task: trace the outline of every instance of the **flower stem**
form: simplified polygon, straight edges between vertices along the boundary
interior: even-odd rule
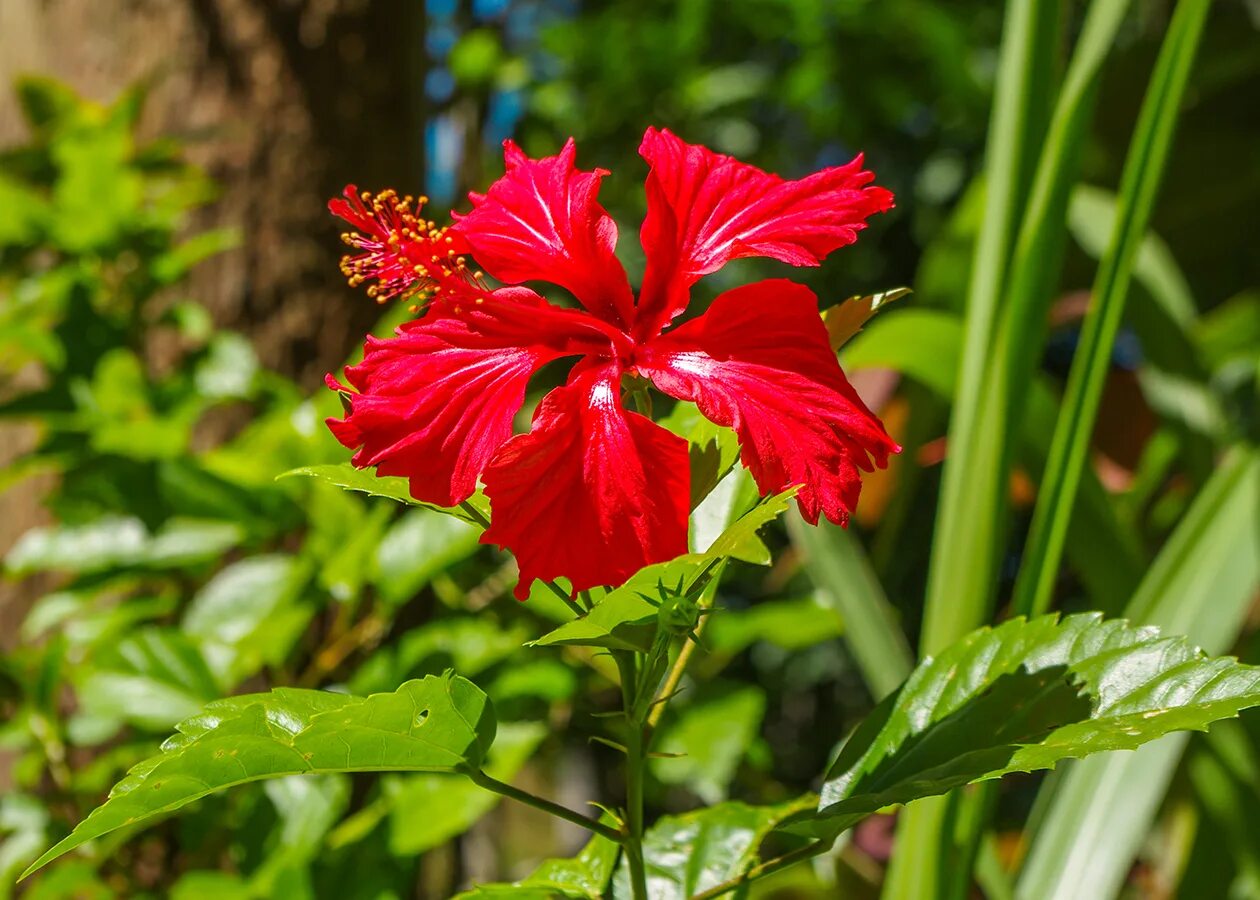
[[[624,835],[616,829],[602,822],[587,817],[578,812],[500,781],[480,770],[474,770],[467,774],[474,783],[485,789],[533,807],[570,822],[615,842],[624,842]]]
[[[633,897],[637,900],[648,900],[642,841],[644,829],[644,780],[646,760],[645,733],[645,721],[635,718],[637,673],[635,654],[618,650],[613,654],[619,669],[624,705],[628,722],[628,731],[626,739],[626,786],[627,798],[625,827],[622,844],[627,859]]]

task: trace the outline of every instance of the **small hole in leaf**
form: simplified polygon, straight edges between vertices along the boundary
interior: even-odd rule
[[[429,709],[421,709],[416,715],[416,725],[423,725],[429,716]]]

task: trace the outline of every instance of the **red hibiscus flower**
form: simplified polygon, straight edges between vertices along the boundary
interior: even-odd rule
[[[505,144],[506,173],[448,230],[420,218],[420,205],[391,193],[360,196],[352,186],[329,208],[357,229],[345,239],[358,253],[342,263],[353,285],[374,279],[370,295],[418,297],[427,310],[387,340],[368,339],[364,361],[345,370],[352,393],[329,375],[329,385],[347,395],[349,413],[328,424],[341,443],[355,450],[354,465],[409,478],[411,493],[421,501],[450,506],[467,499],[482,481],[494,515],[482,540],[512,550],[522,571],[516,596],[525,597],[534,579],[568,578],[575,591],[623,582],[643,566],[687,553],[689,469],[687,442],[622,404],[622,377],[643,375],[665,394],[695,403],[708,419],[737,431],[743,462],[764,494],[796,485],[803,517],[844,523],[858,500],[861,470],[869,471],[899,449],[850,387],[830,346],[812,291],[784,279],[766,280],[723,293],[702,315],[671,328],[687,307],[691,285],[732,259],[761,255],[799,266],[817,266],[829,252],[854,241],[870,215],[892,207],[892,194],[874,185],[860,158],[791,182],[656,129],[648,129],[639,151],[650,167],[641,240],[648,264],[637,299],[615,254],[616,225],[596,197],[604,170],[577,170],[572,139],[557,156],[531,160],[510,141]],[[528,380],[543,365],[564,355],[581,357],[564,384],[542,398],[528,433],[512,436],[512,420],[523,404]],[[568,290],[584,310],[560,308],[520,284],[546,281]],[[516,286],[494,290],[464,262],[469,255],[497,281]]]

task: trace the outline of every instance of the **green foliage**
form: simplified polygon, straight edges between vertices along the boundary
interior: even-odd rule
[[[783,495],[758,504],[733,433],[658,395],[656,419],[690,443],[691,554],[566,602],[567,586],[538,584],[525,604],[510,601],[515,565],[478,540],[491,512],[482,494],[449,511],[415,502],[405,480],[354,469],[321,422],[339,411],[334,392],[306,393],[186,294],[189,274],[239,239],[233,230],[190,230],[215,189],[172,139],[141,137],[142,89],[98,105],[45,78],[17,85],[30,137],[0,157],[0,428],[19,427],[18,456],[0,459],[0,490],[33,478],[48,515],[5,554],[4,575],[37,597],[0,669],[0,876],[0,898],[43,848],[80,850],[22,885],[26,897],[176,897],[633,896],[628,832],[642,827],[651,896],[873,896],[886,859],[877,822],[816,866],[779,870],[827,850],[834,835],[883,808],[984,778],[984,786],[905,810],[882,889],[887,898],[992,896],[1108,898],[1141,889],[1134,872],[1182,897],[1252,895],[1260,867],[1249,843],[1260,733],[1249,716],[1208,736],[1168,735],[1136,753],[1100,753],[1044,780],[995,778],[1206,723],[1255,702],[1254,669],[1203,657],[1171,635],[1256,663],[1255,598],[1256,261],[1236,249],[1255,228],[1254,121],[1236,113],[1255,92],[1254,28],[1238,5],[1215,5],[1201,38],[1184,23],[1208,3],[1146,4],[981,3],[614,0],[531,16],[462,6],[448,22],[431,9],[425,62],[447,71],[407,72],[399,83],[454,84],[450,99],[425,98],[432,123],[456,127],[459,187],[483,190],[501,165],[498,140],[509,133],[536,155],[575,135],[582,166],[613,169],[600,194],[622,228],[617,253],[640,272],[633,214],[643,205],[637,139],[648,122],[794,177],[862,151],[899,206],[817,270],[744,259],[696,285],[696,304],[744,279],[785,274],[814,286],[846,371],[905,451],[871,476],[849,529],[804,526]],[[1008,611],[1015,571],[1037,578],[1037,604],[1065,615],[971,631]],[[1067,560],[1025,529],[1038,485]],[[1077,343],[1076,296],[1093,282],[1104,307]],[[577,856],[571,832],[541,827],[543,809],[598,833]],[[609,803],[598,823],[541,798]],[[442,771],[383,771],[386,749]],[[1029,846],[1022,872],[994,847]],[[398,306],[375,329],[385,335],[409,314]],[[841,744],[819,802],[810,792]],[[1080,609],[1161,627],[1157,635]],[[427,166],[448,165],[448,132]],[[433,726],[451,741],[412,745]],[[423,697],[430,714],[414,729],[409,716]],[[499,804],[503,793],[541,809]]]
[[[1108,750],[1132,749],[1175,730],[1204,730],[1209,724],[1260,703],[1260,668],[1242,665],[1231,659],[1209,658],[1181,639],[1089,613],[1060,620],[1055,616],[1013,621],[972,634],[937,657],[923,661],[898,692],[884,701],[849,741],[824,781],[817,813],[787,826],[794,831],[834,835],[881,808],[947,792],[966,783],[1054,766],[1059,761]]]
[[[496,722],[487,697],[468,681],[449,674],[406,683],[393,693],[357,698],[342,694],[286,688],[211,702],[202,713],[177,724],[177,734],[164,742],[162,754],[138,764],[110,793],[110,798],[69,835],[34,862],[27,873],[74,848],[124,826],[138,824],[173,811],[211,792],[258,779],[289,775],[375,770],[466,771],[479,768],[494,737]]]

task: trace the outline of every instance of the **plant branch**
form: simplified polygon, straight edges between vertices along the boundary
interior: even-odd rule
[[[478,769],[467,773],[472,781],[480,787],[538,809],[579,826],[617,843],[623,843],[626,837],[616,829],[598,820],[589,818],[581,813],[498,780]]]
[[[643,792],[646,760],[645,745],[645,723],[634,716],[636,701],[637,668],[635,654],[615,650],[614,656],[619,669],[624,705],[629,722],[626,743],[626,771],[627,805],[623,846],[628,865],[633,896],[637,900],[648,900],[645,866],[642,847],[644,806]]]

